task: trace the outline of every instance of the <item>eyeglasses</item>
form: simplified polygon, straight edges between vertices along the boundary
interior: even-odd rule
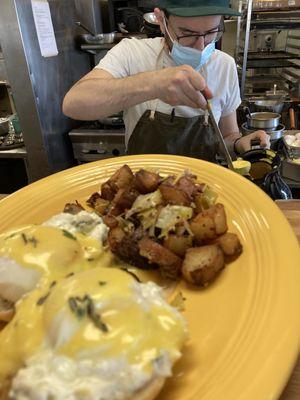
[[[179,43],[183,46],[191,47],[196,44],[197,40],[201,37],[203,37],[204,42],[205,46],[213,42],[217,42],[222,36],[224,32],[224,27],[222,23],[218,28],[217,28],[204,34],[200,34],[184,35],[178,36],[175,31],[175,30],[168,20],[168,24],[172,29],[175,35],[178,42]]]

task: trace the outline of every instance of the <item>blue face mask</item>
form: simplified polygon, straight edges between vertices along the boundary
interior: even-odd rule
[[[167,28],[166,23],[165,24],[165,28],[168,35],[173,44],[171,53],[170,54],[177,66],[186,64],[189,65],[197,71],[199,71],[201,67],[205,65],[208,61],[215,50],[215,42],[210,43],[205,47],[203,51],[189,47],[184,46],[180,45],[177,41],[174,41],[171,37]]]
[[[171,56],[176,64],[177,66],[185,64],[192,66],[196,71],[199,71],[201,67],[205,65],[208,61],[215,50],[215,42],[211,43],[206,46],[203,51],[198,50],[193,48],[183,46],[176,42],[173,42],[173,48],[172,46]]]

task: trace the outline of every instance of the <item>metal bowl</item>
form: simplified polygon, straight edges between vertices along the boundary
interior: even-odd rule
[[[145,13],[143,16],[144,19],[147,24],[152,25],[159,26],[159,23],[154,13],[155,12],[147,12],[149,13]]]
[[[277,113],[281,113],[287,103],[275,100],[269,100],[262,99],[250,98],[249,100],[250,108],[256,112],[263,111]]]
[[[80,35],[80,41],[85,44],[95,44],[93,45],[109,44],[114,43],[119,35],[117,35],[117,32],[109,32],[111,33],[106,33],[98,34],[94,36],[90,34],[86,34]]]

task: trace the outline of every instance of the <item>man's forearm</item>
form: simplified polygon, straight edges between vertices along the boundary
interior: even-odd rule
[[[70,90],[65,97],[63,105],[63,112],[71,118],[79,120],[94,120],[112,115],[137,104],[156,98],[156,91],[153,83],[155,79],[154,72],[147,72],[124,78],[89,78],[79,82],[74,86]]]
[[[236,156],[234,149],[234,142],[242,136],[241,133],[238,132],[234,132],[226,136],[225,141],[226,144],[229,151],[231,155]]]

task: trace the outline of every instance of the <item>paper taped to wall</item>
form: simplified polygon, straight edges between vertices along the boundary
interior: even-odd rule
[[[51,16],[49,4],[47,0],[31,0],[32,7],[35,26],[36,28],[40,50],[43,57],[48,57],[57,56],[58,52],[52,21]]]

